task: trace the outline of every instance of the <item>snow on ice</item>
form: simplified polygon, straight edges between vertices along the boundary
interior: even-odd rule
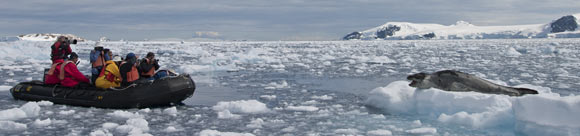
[[[478,128],[486,128],[505,129],[510,128],[525,134],[564,134],[577,133],[580,131],[579,118],[574,117],[580,114],[580,96],[561,96],[555,93],[551,93],[549,88],[527,85],[518,86],[537,89],[542,94],[536,95],[528,95],[521,97],[511,97],[504,95],[485,94],[473,92],[454,92],[444,91],[437,89],[416,89],[408,86],[409,81],[395,81],[384,87],[380,87],[371,91],[366,101],[367,105],[379,108],[388,113],[395,114],[414,114],[429,117],[440,122],[463,125]],[[413,133],[425,133],[432,134],[437,132],[430,129],[406,130],[406,132]]]

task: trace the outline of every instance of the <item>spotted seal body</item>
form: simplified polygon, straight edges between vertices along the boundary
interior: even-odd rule
[[[468,92],[472,91],[477,92],[492,94],[503,94],[511,96],[521,96],[527,94],[537,94],[539,93],[535,90],[524,88],[517,88],[504,86],[493,83],[470,74],[452,70],[445,70],[443,71],[439,71],[431,74],[423,73],[414,74],[407,77],[407,79],[412,81],[408,86],[415,87],[421,89],[435,88],[447,91],[462,92]]]

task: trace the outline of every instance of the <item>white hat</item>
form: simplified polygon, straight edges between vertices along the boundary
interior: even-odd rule
[[[95,45],[95,47],[103,47],[101,43],[100,42],[96,42]]]
[[[115,55],[112,60],[115,61],[122,61],[121,57],[117,55]]]

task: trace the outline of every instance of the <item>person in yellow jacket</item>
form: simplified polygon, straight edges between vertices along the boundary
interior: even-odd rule
[[[114,58],[113,56],[113,60],[106,61],[106,65],[105,69],[101,73],[97,79],[95,83],[95,86],[99,88],[106,89],[112,87],[120,87],[122,78],[120,73],[119,68],[115,62],[116,61],[121,61],[121,59],[119,56],[115,56]]]

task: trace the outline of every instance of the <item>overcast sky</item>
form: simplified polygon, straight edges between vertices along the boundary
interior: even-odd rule
[[[503,25],[547,23],[562,16],[571,14],[580,13],[580,0],[399,0],[395,1],[389,0],[288,0],[282,1],[268,0],[119,0],[11,0],[0,3],[0,36],[12,36],[31,33],[71,33],[94,41],[103,36],[116,40],[120,39],[133,40],[168,38],[179,38],[186,39],[194,37],[206,37],[233,40],[336,40],[351,32],[364,30],[381,25],[389,21],[424,23],[435,23],[449,25],[459,20],[467,21],[475,25]]]

